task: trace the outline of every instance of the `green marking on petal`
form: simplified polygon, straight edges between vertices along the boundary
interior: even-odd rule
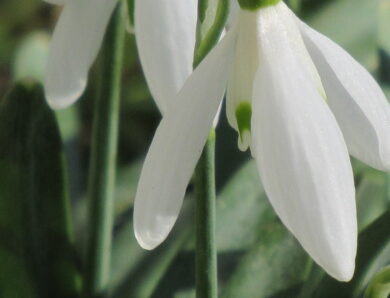
[[[328,98],[326,93],[324,89],[322,88],[320,89],[319,90],[320,94],[322,98],[323,98],[325,102],[328,102]]]
[[[244,132],[246,131],[250,132],[251,130],[251,119],[252,113],[251,104],[249,101],[245,101],[240,103],[236,109],[235,113],[239,132],[241,141],[241,142],[245,141],[243,139]]]
[[[241,9],[250,10],[257,10],[261,8],[278,4],[281,0],[238,0]]]

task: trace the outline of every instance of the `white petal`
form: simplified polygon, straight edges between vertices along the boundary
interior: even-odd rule
[[[102,42],[107,24],[114,8],[117,2],[116,0],[80,0],[76,1],[70,1],[66,4],[55,29],[51,43],[45,82],[45,91],[46,97],[51,107],[56,108],[63,108],[68,106],[78,99],[81,95],[86,87],[88,71],[96,57]]]
[[[356,251],[357,231],[353,175],[345,142],[336,121],[308,73],[303,67],[289,40],[273,18],[263,18],[268,24],[261,33],[262,45],[260,60],[264,62],[255,79],[252,122],[253,151],[266,192],[276,212],[284,223],[314,260],[336,279],[344,281],[349,280],[353,274]]]
[[[273,10],[276,16],[277,24],[278,28],[282,31],[285,38],[289,40],[289,44],[292,49],[302,65],[308,73],[309,77],[314,83],[316,87],[319,91],[323,97],[325,97],[325,93],[320,77],[316,68],[307,50],[303,41],[301,33],[299,29],[299,24],[297,19],[293,12],[291,11],[283,1],[278,3]],[[272,7],[270,7],[269,11],[272,12]],[[259,22],[260,30],[262,26]],[[268,25],[263,23],[263,27]],[[270,14],[269,17],[273,17]]]
[[[235,22],[236,19],[240,10],[240,8],[238,2],[235,0],[230,0],[230,10],[229,15],[226,26],[228,30],[229,29],[230,29]]]
[[[382,170],[390,170],[390,105],[382,91],[371,75],[356,61],[345,51],[339,46],[326,37],[312,29],[303,23],[301,23],[302,32],[308,49],[319,72],[327,94],[329,105],[337,120],[342,130],[348,146],[349,150],[352,155],[375,168]]]
[[[152,249],[161,243],[167,236],[176,220],[180,210],[187,186],[205,143],[224,93],[234,48],[235,35],[231,31],[217,46],[198,67],[190,77],[176,98],[172,107],[165,114],[157,130],[145,161],[138,186],[134,209],[134,225],[136,238],[142,247],[146,249]]]
[[[194,52],[196,34],[197,12],[197,1],[189,0],[136,0],[135,5],[135,28],[138,51],[145,76],[152,94],[161,112],[164,114],[172,103],[173,99],[182,87],[185,81],[192,72],[192,67]]]

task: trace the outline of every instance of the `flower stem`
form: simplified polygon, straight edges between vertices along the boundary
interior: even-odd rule
[[[208,29],[204,35],[201,34],[202,30],[202,23],[204,22],[207,8],[208,8],[208,0],[200,0],[198,3],[198,18],[197,35],[196,50],[194,54],[194,68],[199,64],[217,43],[223,31],[229,15],[230,4],[230,0],[219,0],[217,6],[214,20],[212,24]]]
[[[95,103],[89,178],[88,193],[89,212],[88,217],[88,233],[84,274],[83,291],[84,297],[102,297],[106,296],[109,274],[112,235],[113,219],[113,209],[115,173],[117,147],[120,95],[120,82],[122,66],[124,35],[123,4],[119,4],[115,10],[107,30],[102,50],[100,75],[101,74],[100,92]]]
[[[204,148],[196,169],[195,184],[196,182],[196,206],[195,210],[196,232],[196,294],[198,298],[213,298],[217,297],[217,257],[215,239],[216,205],[215,180],[215,164],[214,160],[215,150],[215,131],[211,130],[208,140]]]
[[[196,203],[195,213],[196,231],[196,294],[197,298],[216,298],[218,293],[217,262],[217,254],[215,240],[216,209],[215,205],[216,201],[215,180],[215,130],[212,129],[197,166],[195,173]],[[206,17],[206,12],[209,4],[207,0],[202,0],[198,2],[198,13],[197,36],[196,46],[193,65],[195,69],[218,42],[228,18],[229,12],[229,0],[219,0],[213,23],[202,36],[202,27]]]

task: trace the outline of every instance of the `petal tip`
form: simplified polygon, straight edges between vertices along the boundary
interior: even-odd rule
[[[355,268],[355,262],[357,246],[356,242],[352,245],[348,245],[347,243],[342,246],[348,247],[346,250],[342,251],[343,249],[339,247],[337,255],[333,257],[333,262],[328,263],[327,266],[323,266],[330,275],[337,280],[343,282],[347,282],[351,280],[354,274]]]
[[[134,218],[134,231],[135,237],[140,246],[144,249],[149,250],[153,250],[158,246],[166,239],[172,228],[176,220],[176,216],[166,216],[155,214],[135,211],[138,209],[136,203],[135,207]]]
[[[341,266],[339,267],[337,272],[333,275],[334,278],[342,282],[349,282],[352,278],[354,274],[355,266],[354,262],[350,263],[352,264],[342,264],[345,266]]]
[[[162,243],[166,237],[153,237],[152,233],[146,231],[141,232],[139,228],[137,228],[137,225],[134,225],[134,231],[135,237],[140,246],[144,249],[149,251],[154,249]]]
[[[63,109],[68,107],[79,99],[83,94],[86,87],[87,81],[85,80],[81,80],[78,85],[78,88],[76,88],[72,91],[60,91],[60,88],[52,88],[47,82],[44,86],[44,91],[46,99],[50,107],[55,110],[59,109]]]
[[[149,242],[142,238],[141,234],[140,236],[135,230],[135,236],[139,245],[144,249],[147,250],[152,250],[157,247],[159,243],[156,244],[156,243]]]

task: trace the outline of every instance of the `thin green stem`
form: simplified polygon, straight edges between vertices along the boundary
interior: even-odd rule
[[[195,173],[196,203],[195,213],[196,233],[196,294],[197,298],[216,298],[218,293],[217,262],[217,253],[215,239],[216,211],[215,170],[215,130],[212,129],[197,166]],[[202,27],[209,4],[207,0],[202,0],[198,2],[198,13],[197,36],[196,47],[193,65],[195,69],[217,43],[222,33],[229,14],[229,0],[218,0],[217,9],[211,28],[207,28],[207,32],[202,36]]]
[[[196,294],[198,298],[216,298],[218,290],[217,277],[217,256],[215,240],[216,211],[215,172],[215,133],[213,129],[210,134],[207,142],[197,166],[195,175],[196,191],[196,207],[195,211],[196,231]]]
[[[208,5],[208,1],[203,0],[198,2],[198,18],[196,50],[194,56],[194,69],[200,63],[217,43],[223,31],[225,25],[227,21],[229,14],[230,4],[229,0],[219,0],[215,17],[214,21],[212,25],[208,30],[205,36],[201,36],[200,31],[201,33],[202,22],[204,21],[206,10]]]
[[[134,16],[135,6],[134,8],[135,4],[135,0],[127,0],[127,6],[128,10],[127,12],[129,19],[130,26],[134,26]]]
[[[117,147],[120,95],[120,80],[121,76],[124,40],[123,1],[116,9],[109,24],[103,45],[100,71],[101,75],[100,92],[94,106],[94,117],[88,191],[89,212],[88,217],[88,233],[84,274],[83,293],[85,297],[106,297],[109,274],[112,235],[113,219],[113,209],[115,173]]]

